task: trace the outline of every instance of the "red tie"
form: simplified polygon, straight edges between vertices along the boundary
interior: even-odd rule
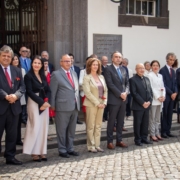
[[[3,68],[5,69],[5,75],[7,80],[10,87],[11,88],[12,88],[12,84],[8,71],[7,73],[7,68]]]
[[[69,80],[69,81],[74,89],[74,83],[69,72],[67,72],[67,76]]]
[[[172,79],[172,68],[170,68],[170,76]]]

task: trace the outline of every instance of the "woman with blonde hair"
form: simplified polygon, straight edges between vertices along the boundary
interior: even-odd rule
[[[104,78],[101,74],[101,61],[96,58],[90,58],[87,62],[86,67],[86,71],[87,75],[84,77],[83,82],[83,90],[86,97],[84,101],[83,105],[86,106],[86,123],[87,129],[86,127],[87,135],[87,145],[88,151],[95,153],[98,152],[103,152],[104,150],[100,148],[100,142],[101,132],[102,120],[104,109],[107,103],[107,88],[106,83]]]

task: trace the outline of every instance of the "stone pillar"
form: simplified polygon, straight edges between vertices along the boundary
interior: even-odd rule
[[[48,10],[47,17],[47,40],[48,50],[50,54],[50,61],[54,64],[56,69],[60,68],[59,67],[59,62],[60,58],[63,54],[72,53],[74,54],[75,58],[75,63],[76,65],[81,67],[84,65],[86,57],[88,56],[87,53],[87,38],[88,40],[87,31],[87,0],[47,0],[47,6]]]

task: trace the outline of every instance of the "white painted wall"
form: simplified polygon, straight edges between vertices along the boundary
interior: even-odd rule
[[[169,29],[159,29],[155,27],[142,26],[124,27],[118,27],[118,9],[119,3],[114,3],[109,0],[88,0],[88,53],[89,55],[93,53],[93,34],[118,34],[122,35],[122,52],[124,56],[128,58],[130,62],[128,67],[134,70],[135,65],[138,63],[143,63],[146,61],[150,61],[155,59],[160,61],[162,67],[165,63],[165,57],[168,52],[174,52],[179,59],[180,55],[180,20],[179,22],[180,12],[179,8],[180,6],[180,0],[169,0],[169,10],[170,20]]]

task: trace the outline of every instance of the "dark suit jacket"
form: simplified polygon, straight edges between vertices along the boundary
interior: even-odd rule
[[[80,72],[80,68],[78,66],[74,66],[74,69],[77,75],[77,76],[79,80]]]
[[[114,66],[115,65],[111,65],[104,69],[104,75],[108,89],[108,104],[117,105],[119,105],[121,103],[122,99],[120,97],[121,93],[126,92],[128,93],[129,91],[129,86],[128,77],[126,71],[123,67],[120,66],[120,70],[123,78],[123,82],[122,83],[118,75],[117,71]]]
[[[126,66],[122,66],[124,69],[125,67],[125,69],[127,73],[128,79],[129,77],[129,72],[127,67]]]
[[[169,99],[171,99],[171,95],[174,93],[177,93],[178,92],[177,87],[176,77],[175,72],[176,71],[172,70],[172,77],[170,77],[170,74],[168,69],[166,65],[164,67],[160,69],[159,73],[162,74],[165,88],[166,90],[166,97],[167,101]]]
[[[143,77],[145,81],[147,89],[144,87],[141,77],[136,74],[136,75],[131,78],[130,77],[129,83],[130,81],[130,92],[133,99],[132,100],[132,105],[131,109],[134,110],[145,110],[145,108],[143,106],[144,102],[146,102],[150,101],[150,103],[152,103],[153,95],[153,94],[150,82],[148,78],[144,76]],[[148,110],[150,107],[149,105]]]
[[[22,76],[21,69],[10,65],[11,77],[12,84],[12,88],[10,88],[4,72],[1,65],[0,66],[0,115],[4,114],[9,107],[10,106],[14,115],[17,115],[21,113],[21,109],[20,98],[25,92],[25,87],[24,82]],[[15,103],[11,104],[5,99],[5,96],[10,94],[15,94],[18,98],[18,99]]]
[[[48,65],[50,73],[51,75],[54,70],[54,67],[52,63],[49,62]]]
[[[104,72],[105,68],[102,64],[101,69],[102,71],[101,73],[104,77]],[[107,64],[107,66],[106,69],[108,66]]]
[[[30,71],[25,75],[24,80],[26,87],[27,95],[41,107],[44,103],[44,98],[47,97],[48,97],[50,103],[51,90],[50,92],[49,84],[48,86],[46,79],[44,78],[46,77],[41,77],[42,83],[40,83],[36,76],[35,75],[35,74]],[[35,94],[35,93],[39,93],[39,96]]]
[[[178,93],[180,93],[180,69],[179,67],[176,71],[176,79],[177,85]]]

